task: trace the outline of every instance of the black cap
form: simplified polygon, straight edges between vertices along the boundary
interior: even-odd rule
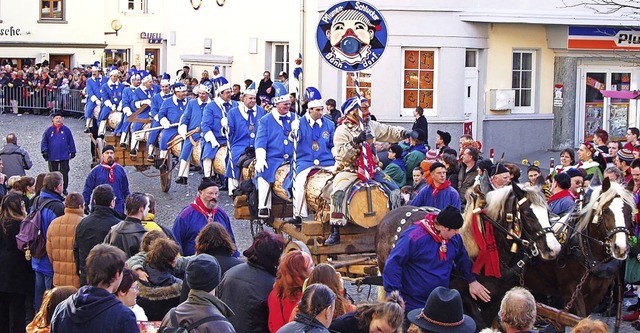
[[[215,258],[208,254],[199,254],[192,259],[188,264],[185,271],[185,279],[188,285],[191,289],[209,292],[216,288],[219,284],[221,279],[221,272],[219,264]]]
[[[554,179],[558,185],[561,189],[566,190],[570,188],[571,186],[571,177],[566,173],[560,173],[556,175],[555,174]]]
[[[564,172],[570,176],[570,178],[576,177],[580,177],[584,178],[584,174],[579,170],[576,168],[571,168],[567,170]]]
[[[207,188],[214,186],[218,186],[218,184],[210,179],[209,178],[205,178],[201,183],[198,188],[198,191],[201,191]]]
[[[103,153],[108,152],[106,151],[110,150],[115,152],[115,149],[113,145],[107,145],[103,147],[102,152]]]
[[[429,171],[432,172],[437,168],[439,168],[441,167],[446,169],[445,165],[443,163],[439,162],[435,162],[430,166]]]
[[[437,129],[437,134],[438,134],[445,144],[445,145],[449,145],[449,144],[451,141],[451,137],[450,133],[438,130]]]
[[[449,205],[436,216],[436,222],[441,225],[447,228],[452,229],[460,229],[463,224],[463,219],[460,210],[453,206]]]

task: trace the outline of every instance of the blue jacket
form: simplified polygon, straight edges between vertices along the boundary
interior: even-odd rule
[[[41,211],[41,217],[42,225],[41,229],[46,241],[46,237],[49,226],[54,219],[64,214],[64,198],[60,195],[52,191],[46,189],[42,189],[39,199],[35,198],[34,203],[37,201],[43,202],[48,199],[54,199],[59,200],[46,205]],[[32,258],[31,263],[33,270],[46,275],[52,277],[54,273],[52,265],[47,254],[43,258]],[[32,207],[32,212],[35,208],[35,203]]]
[[[239,104],[235,101],[229,101],[229,106],[225,110],[224,101],[218,97],[211,102],[207,104],[202,117],[201,132],[203,139],[207,134],[208,132],[212,132],[217,142],[221,145],[225,145],[227,142],[226,136],[222,133],[221,119],[228,117],[228,112]],[[213,148],[211,143],[205,141],[203,144],[202,155],[202,159],[207,158],[214,159],[218,149],[219,148]]]
[[[99,120],[103,120],[106,119],[111,110],[112,105],[118,107],[122,101],[123,95],[125,89],[130,90],[130,88],[126,87],[121,83],[117,83],[115,87],[111,87],[111,82],[109,79],[108,83],[102,84],[104,85],[100,88],[102,103],[102,107],[100,115]]]
[[[127,198],[130,193],[128,180],[126,172],[122,166],[116,165],[114,172],[114,183],[109,183],[109,170],[108,170],[100,164],[97,164],[90,172],[86,179],[83,191],[85,206],[88,207],[91,202],[92,191],[98,186],[104,184],[108,184],[112,186],[116,199],[116,203],[114,209],[120,213],[124,213],[126,196]]]
[[[229,145],[231,148],[231,155],[227,165],[226,172],[226,177],[233,177],[234,175],[231,168],[231,160],[233,163],[233,169],[235,174],[235,178],[239,180],[241,171],[238,165],[239,156],[244,152],[247,147],[253,147],[255,143],[255,136],[257,132],[259,121],[265,114],[265,110],[261,107],[256,105],[254,108],[253,119],[253,129],[251,129],[251,121],[244,105],[245,104],[239,104],[238,106],[231,109],[228,115],[229,137]]]
[[[565,196],[554,200],[549,202],[549,210],[555,214],[560,216],[565,214],[571,210],[575,205],[575,201],[572,196],[568,195],[570,196]],[[568,191],[567,189],[563,191]]]
[[[179,122],[187,103],[187,99],[182,100],[178,100],[176,96],[172,94],[172,98],[166,98],[163,102],[158,114],[158,120],[161,120],[163,118],[167,118],[172,125]]]
[[[158,93],[152,97],[150,115],[153,118],[158,115],[160,109],[165,99],[170,98],[168,97],[174,96],[170,93],[164,96],[162,93]],[[159,121],[159,117],[158,120],[156,121]]]
[[[54,125],[47,128],[43,134],[41,142],[41,153],[48,153],[48,161],[55,161],[70,160],[70,154],[76,154],[76,149],[74,139],[71,131],[67,126],[63,125],[57,133]]]
[[[100,88],[102,84],[101,83],[100,78],[95,79],[92,77],[86,81],[86,92],[87,98],[86,107],[90,112],[93,117],[93,111],[95,108],[96,104],[101,98]]]
[[[256,177],[261,177],[271,184],[275,179],[275,174],[277,170],[285,160],[291,160],[293,152],[293,145],[284,129],[279,120],[280,115],[277,110],[273,110],[260,119],[255,142],[256,149],[262,148],[266,150],[266,158],[268,167],[261,173],[256,173]],[[290,112],[286,115],[290,117],[290,121],[294,120],[296,115]]]
[[[183,256],[195,255],[195,243],[196,237],[199,233],[207,224],[207,218],[190,204],[179,213],[174,222],[172,230],[177,242],[181,248]],[[213,217],[213,221],[219,223],[225,227],[231,237],[232,241],[236,244],[235,238],[229,217],[223,209],[219,207]],[[239,256],[238,249],[234,254],[235,258]]]
[[[312,149],[314,140],[313,135],[313,130],[310,124],[311,119],[307,114],[299,119],[299,130],[296,154],[296,169],[299,172],[315,165],[314,161],[317,160],[319,166],[327,167],[335,165],[335,160],[330,150],[334,147],[333,139],[335,128],[333,122],[329,121],[325,118],[320,118],[321,124],[319,128],[317,141],[319,148],[316,152]]]
[[[384,289],[388,293],[398,289],[406,303],[406,312],[419,308],[423,308],[432,290],[439,286],[449,287],[451,271],[455,268],[463,277],[469,283],[476,281],[475,275],[471,273],[472,264],[464,247],[461,236],[457,234],[448,241],[446,253],[446,260],[442,261],[439,257],[439,249],[441,245],[434,240],[418,222],[402,232],[395,246],[392,250],[387,260],[382,274]]]
[[[199,98],[196,98],[191,100],[187,103],[187,107],[180,120],[180,124],[187,124],[187,131],[191,131],[201,126],[202,121],[203,113],[206,107],[212,102],[209,98],[206,102],[202,102]],[[200,140],[201,132],[195,132],[191,138],[195,141]]]
[[[461,208],[461,203],[460,196],[456,190],[453,187],[449,186],[441,190],[437,193],[435,197],[433,196],[434,188],[431,184],[420,191],[416,196],[410,203],[410,205],[420,207],[424,206],[428,206],[435,207],[441,210],[445,208],[449,205],[456,207],[459,211]]]
[[[105,289],[91,286],[83,286],[74,294],[59,304],[56,308],[53,315],[50,330],[51,333],[82,333],[86,332],[101,333],[139,332],[139,330],[134,313],[112,294]]]

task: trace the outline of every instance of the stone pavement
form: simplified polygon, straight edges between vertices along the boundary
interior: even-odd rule
[[[158,204],[157,222],[171,228],[174,219],[181,209],[190,203],[197,194],[197,187],[201,178],[200,173],[190,174],[188,186],[172,183],[170,191],[166,193],[161,191],[158,173],[152,168],[144,172],[138,172],[132,167],[126,167],[132,191],[151,193],[156,197]],[[34,177],[41,173],[47,172],[47,165],[40,154],[40,143],[42,134],[46,127],[51,126],[51,120],[48,116],[0,114],[0,137],[3,141],[5,136],[9,133],[16,133],[19,145],[25,148],[29,152],[34,163],[33,168],[26,173]],[[90,170],[91,158],[89,140],[83,132],[84,122],[67,116],[65,123],[73,132],[78,153],[76,158],[70,161],[71,171],[68,192],[82,192],[86,176]],[[230,215],[238,247],[241,252],[251,244],[252,239],[248,221],[233,219],[233,207],[232,202],[226,194],[221,194],[219,205]],[[519,164],[524,157],[530,161],[539,160],[541,168],[548,174],[549,158],[554,157],[559,164],[559,152],[538,151],[527,156],[519,156],[513,159],[504,159]],[[348,293],[357,301],[367,299],[368,293],[367,286],[359,293],[354,286],[347,286]],[[594,317],[605,321],[613,333],[615,318],[594,315]],[[637,332],[634,328],[628,323],[622,323],[621,332]],[[375,297],[376,293],[375,287],[371,294],[371,298]],[[522,176],[521,181],[526,181],[526,175]]]

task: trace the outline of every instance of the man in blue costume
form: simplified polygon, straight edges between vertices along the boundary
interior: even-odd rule
[[[202,150],[202,165],[205,178],[211,178],[212,180],[216,179],[213,168],[213,163],[220,146],[227,145],[227,134],[222,131],[228,126],[228,113],[232,108],[237,106],[237,102],[231,100],[232,88],[231,84],[222,76],[219,81],[222,82],[218,87],[216,91],[217,96],[212,102],[207,104],[202,118],[201,133],[204,139]],[[227,185],[218,179],[218,184],[225,188]],[[225,175],[221,175],[223,179]]]
[[[130,110],[135,113],[140,108],[145,105],[149,106],[137,116],[136,119],[144,119],[148,120],[150,116],[150,109],[151,101],[154,95],[153,82],[152,76],[146,75],[141,80],[141,84],[134,92],[133,105],[135,109]],[[132,134],[131,139],[131,147],[130,156],[134,157],[137,156],[137,151],[139,142]],[[131,133],[141,130],[145,123],[143,122],[133,122],[131,125]]]
[[[173,86],[174,93],[173,97],[165,100],[162,105],[158,114],[159,122],[163,128],[159,146],[160,146],[160,153],[159,158],[164,159],[167,153],[168,145],[169,141],[177,134],[177,126],[186,107],[187,100],[185,99],[187,91],[187,87],[181,82],[177,82]],[[160,167],[161,172],[166,171],[166,165],[164,162]]]
[[[172,230],[180,247],[183,256],[195,255],[195,240],[200,231],[209,223],[219,223],[225,227],[235,245],[235,238],[229,217],[223,209],[217,206],[219,190],[215,183],[209,179],[204,178],[198,189],[198,195],[194,201],[179,213],[174,222]],[[239,256],[237,249],[234,254],[235,258]]]
[[[161,91],[153,96],[151,102],[150,118],[152,119],[151,128],[155,128],[160,126],[158,115],[160,109],[164,101],[168,98],[173,96],[170,90],[170,84],[168,75],[165,73],[160,83],[160,87]],[[150,162],[155,162],[155,152],[156,144],[160,130],[154,130],[149,132],[147,144],[148,158],[146,159]]]
[[[92,76],[86,82],[86,96],[87,98],[85,112],[84,114],[86,125],[85,133],[90,133],[93,125],[94,111],[96,107],[101,105],[101,98],[100,89],[102,84],[100,74],[99,62],[97,60],[92,67],[91,72]]]
[[[490,292],[476,280],[476,276],[471,272],[472,264],[458,231],[463,226],[463,219],[458,208],[448,206],[438,214],[428,213],[424,219],[416,222],[401,233],[396,245],[392,249],[386,262],[383,274],[384,288],[387,293],[398,290],[405,301],[406,306],[405,313],[424,306],[432,290],[439,286],[449,287],[451,271],[455,268],[469,284],[469,291],[474,299],[479,299],[486,302],[490,301]]]
[[[131,122],[128,121],[128,117],[137,109],[134,104],[135,100],[135,96],[134,92],[140,85],[141,80],[140,75],[135,71],[130,77],[130,84],[126,82],[121,83],[125,86],[122,95],[122,117],[118,127],[114,130],[114,134],[120,134],[120,148],[127,149],[130,136],[130,130]]]
[[[244,91],[242,102],[230,110],[228,116],[228,127],[230,152],[225,175],[228,179],[228,185],[229,193],[232,194],[234,189],[238,186],[241,174],[241,166],[238,165],[240,157],[248,148],[254,148],[259,119],[263,117],[266,113],[264,109],[256,104],[256,96],[257,92],[253,83],[248,89]]]
[[[435,162],[429,168],[433,182],[419,192],[415,198],[409,204],[413,206],[428,206],[435,207],[439,209],[443,209],[448,206],[453,206],[458,209],[460,209],[461,205],[460,195],[458,193],[452,186],[449,180],[446,179],[446,167],[441,162]]]
[[[180,162],[179,166],[178,177],[175,181],[176,183],[186,185],[187,183],[190,162],[194,144],[200,142],[201,136],[199,128],[200,128],[204,111],[206,107],[211,101],[209,94],[209,88],[205,85],[202,84],[197,87],[198,98],[190,100],[187,104],[186,109],[180,120],[180,124],[178,128],[178,134],[184,139],[182,146],[180,157]],[[187,133],[197,129],[199,129],[187,139]]]
[[[308,216],[305,194],[305,187],[308,175],[313,169],[333,169],[335,162],[334,156],[335,152],[333,141],[335,129],[334,123],[323,116],[324,104],[320,92],[314,87],[308,87],[305,91],[305,98],[307,102],[308,112],[300,118],[292,121],[292,132],[290,136],[295,146],[295,156],[292,167],[294,171],[290,173],[284,188],[291,188],[286,185],[292,185],[293,209],[293,218],[286,221],[295,224],[301,224],[303,218]]]
[[[89,207],[92,201],[91,194],[96,187],[102,184],[109,184],[113,189],[115,195],[116,201],[114,209],[124,215],[125,201],[126,197],[130,194],[128,178],[126,172],[123,167],[115,162],[114,157],[115,148],[111,145],[107,145],[102,150],[102,158],[101,163],[92,169],[86,179],[83,194],[85,207]]]
[[[103,142],[107,124],[107,120],[110,113],[117,110],[122,111],[122,95],[125,87],[119,80],[120,72],[116,69],[114,69],[109,72],[109,81],[103,85],[100,90],[101,94],[102,106],[98,119],[99,126],[98,129],[98,141],[100,150],[103,146]]]
[[[271,215],[271,184],[274,182],[277,169],[284,163],[288,163],[292,157],[293,153],[293,145],[289,138],[291,130],[291,122],[297,118],[295,113],[290,112],[290,100],[289,95],[285,87],[281,83],[275,82],[272,87],[276,90],[276,97],[272,98],[276,106],[271,112],[260,119],[255,143],[256,151],[255,178],[255,182],[258,189],[258,218],[269,218]]]

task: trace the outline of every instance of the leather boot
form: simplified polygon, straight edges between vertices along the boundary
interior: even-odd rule
[[[340,231],[339,226],[332,226],[331,228],[331,232],[329,237],[324,243],[325,246],[331,246],[335,245],[340,244]]]
[[[285,219],[285,222],[288,223],[295,225],[301,225],[302,223],[302,218],[299,216],[295,216],[290,218]]]

